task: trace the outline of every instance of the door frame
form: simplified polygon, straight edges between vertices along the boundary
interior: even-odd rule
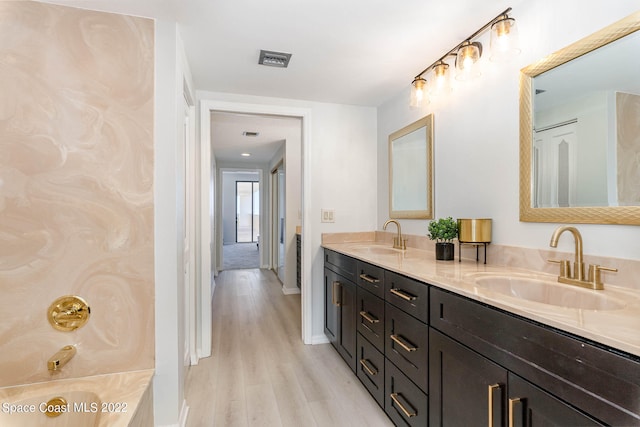
[[[214,195],[212,184],[215,161],[212,157],[211,142],[211,111],[221,111],[254,114],[287,116],[300,118],[302,122],[301,158],[302,180],[302,296],[302,339],[305,344],[313,344],[311,267],[312,263],[311,245],[312,233],[310,186],[311,181],[309,174],[311,161],[308,147],[311,143],[312,114],[310,109],[295,107],[210,100],[200,100],[200,140],[202,157],[200,174],[201,190],[200,199],[201,217],[201,272],[201,284],[211,283],[212,273],[216,267],[215,262],[215,213],[213,209]],[[201,351],[207,350],[211,355],[211,301],[215,287],[214,281],[211,286],[202,286],[201,293],[203,337]],[[205,341],[206,330],[209,332]]]

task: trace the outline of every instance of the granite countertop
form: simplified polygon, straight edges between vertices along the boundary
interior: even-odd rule
[[[602,309],[579,309],[547,304],[524,299],[490,290],[476,284],[475,280],[484,276],[508,275],[512,277],[524,277],[556,282],[557,276],[517,268],[478,263],[474,260],[436,261],[433,252],[409,247],[406,251],[393,250],[390,246],[374,242],[359,242],[355,243],[323,243],[323,247],[384,268],[456,293],[509,312],[631,354],[640,357],[640,291],[605,284],[605,289],[597,291],[558,283],[557,293],[553,295],[554,301],[561,301],[568,297],[570,303],[581,297],[588,301],[603,302]],[[563,298],[562,294],[565,290],[570,296]]]

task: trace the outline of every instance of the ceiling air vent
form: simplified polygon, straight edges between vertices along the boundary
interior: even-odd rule
[[[259,64],[267,66],[277,67],[282,68],[287,68],[292,54],[286,53],[260,50]]]
[[[243,134],[244,136],[253,137],[257,137],[259,134],[259,132],[251,131],[244,131]]]

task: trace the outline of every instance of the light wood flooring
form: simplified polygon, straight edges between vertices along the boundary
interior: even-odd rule
[[[300,295],[283,295],[279,282],[272,271],[265,270],[226,270],[217,277],[213,303],[212,355],[189,369],[185,393],[190,410],[187,422],[187,427],[220,426],[293,426],[297,427],[388,426],[393,425],[330,344],[316,345],[304,345],[301,340],[301,324]]]

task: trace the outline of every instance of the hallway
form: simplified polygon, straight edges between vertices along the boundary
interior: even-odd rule
[[[215,426],[355,426],[392,426],[391,422],[330,345],[304,345],[301,340],[300,309],[300,295],[283,295],[280,282],[270,270],[249,269],[224,271],[217,277],[213,305],[212,357],[200,360],[199,365],[190,367],[184,394],[190,407],[187,427]]]

